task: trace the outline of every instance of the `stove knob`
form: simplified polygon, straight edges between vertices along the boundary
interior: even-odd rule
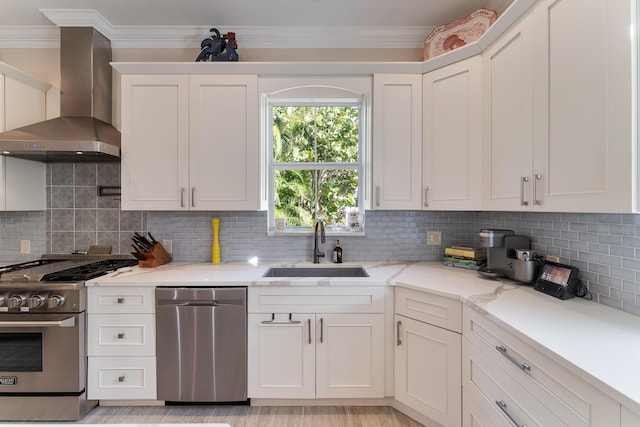
[[[29,308],[39,308],[44,306],[46,301],[46,298],[41,295],[36,294],[28,298],[28,302],[27,303]]]
[[[8,307],[11,308],[15,308],[23,306],[26,300],[26,299],[23,295],[19,295],[15,294],[17,295],[12,295],[8,300]]]
[[[48,308],[55,308],[59,307],[63,305],[66,299],[62,296],[57,294],[53,294],[55,295],[50,296],[48,300]]]
[[[0,306],[2,306],[3,305],[5,301],[5,297],[4,296],[0,296]]]

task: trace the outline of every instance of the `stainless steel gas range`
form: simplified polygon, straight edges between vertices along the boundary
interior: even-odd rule
[[[0,267],[0,421],[71,421],[79,419],[97,403],[86,400],[86,296],[85,281],[125,267],[135,265],[137,261],[126,255],[45,255],[39,260]]]

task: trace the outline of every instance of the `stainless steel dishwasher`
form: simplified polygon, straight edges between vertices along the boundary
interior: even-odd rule
[[[246,288],[234,287],[211,288],[195,287],[157,287],[156,292],[156,338],[157,372],[157,399],[172,402],[239,402],[247,400],[247,323]]]

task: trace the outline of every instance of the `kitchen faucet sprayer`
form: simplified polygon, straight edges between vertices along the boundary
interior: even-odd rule
[[[318,246],[318,230],[320,227],[320,233],[321,243],[326,243],[325,234],[325,229],[323,221],[321,219],[317,219],[314,226],[314,238],[313,261],[314,264],[319,264],[319,258],[325,256],[324,252],[320,252]]]

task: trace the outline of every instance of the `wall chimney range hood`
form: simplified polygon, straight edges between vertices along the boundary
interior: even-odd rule
[[[60,117],[0,133],[0,154],[20,158],[45,162],[116,162],[120,160],[120,132],[111,125],[112,113],[112,88],[111,51],[110,41],[98,31],[90,27],[60,27],[60,54],[61,72]]]

